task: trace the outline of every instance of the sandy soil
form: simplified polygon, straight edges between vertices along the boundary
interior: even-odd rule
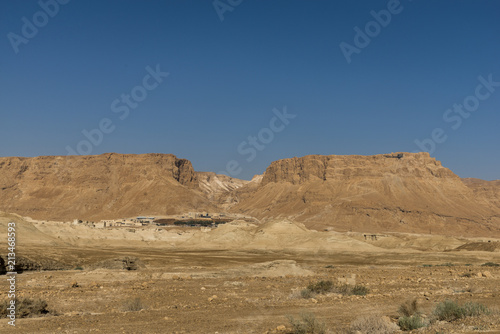
[[[347,333],[351,322],[360,316],[373,314],[387,316],[395,323],[399,305],[407,299],[418,298],[423,313],[429,317],[435,304],[446,299],[481,302],[493,309],[499,307],[500,268],[480,266],[486,262],[500,263],[500,251],[474,251],[498,240],[462,239],[434,236],[397,234],[381,236],[376,240],[365,240],[364,234],[309,231],[301,225],[286,221],[257,226],[246,223],[234,223],[206,233],[199,230],[167,231],[157,240],[142,240],[147,231],[132,233],[131,239],[124,231],[90,230],[76,230],[72,227],[46,224],[42,227],[28,223],[17,217],[5,216],[0,219],[0,234],[6,221],[17,220],[21,245],[17,254],[42,264],[48,259],[64,266],[67,270],[45,271],[26,271],[18,275],[17,288],[19,296],[45,299],[52,314],[43,317],[18,319],[15,331],[7,323],[7,319],[0,320],[0,333],[215,333],[291,333],[287,315],[297,316],[304,311],[312,313],[327,326],[329,333]],[[437,323],[417,333],[500,333],[500,316],[495,311],[492,315],[456,321],[451,323]],[[356,276],[356,282],[371,289],[367,296],[346,296],[330,293],[305,299],[299,294],[309,283],[324,280],[336,281]],[[96,268],[95,264],[104,260],[136,256],[144,266],[135,270]],[[128,311],[126,305],[133,298],[139,298],[144,307],[142,311]],[[8,289],[6,280],[0,278],[0,290],[3,298]],[[471,249],[455,250],[462,245],[477,245]]]

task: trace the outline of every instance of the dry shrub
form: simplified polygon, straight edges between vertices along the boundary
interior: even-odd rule
[[[402,304],[400,306],[398,310],[398,311],[402,316],[409,317],[413,316],[415,314],[419,314],[420,312],[419,313],[418,303],[416,299],[412,299],[414,300],[408,300]]]
[[[358,295],[363,296],[368,294],[369,293],[369,289],[366,287],[362,285],[354,285],[356,286],[352,287],[351,292],[352,295]]]
[[[396,324],[392,323],[388,317],[384,317],[377,315],[372,315],[368,316],[361,316],[356,319],[351,323],[350,328],[351,333],[360,332],[364,334],[390,334],[398,332],[399,328]]]
[[[369,293],[369,289],[366,287],[362,285],[356,284],[358,285],[353,286],[346,284],[336,285],[332,290],[335,292],[339,294],[346,295],[359,295],[361,296],[366,295]]]
[[[330,280],[324,280],[313,283],[312,283],[308,285],[307,289],[314,293],[318,293],[318,294],[330,292],[332,290],[333,286],[333,282]]]
[[[318,321],[313,314],[309,313],[301,313],[300,318],[296,320],[291,316],[287,317],[289,321],[292,328],[292,334],[326,334],[326,325],[322,322]]]
[[[136,298],[132,299],[126,300],[123,307],[125,311],[135,312],[140,310],[145,309],[145,307],[140,298]]]
[[[353,286],[346,284],[342,284],[334,285],[332,281],[328,280],[324,280],[313,283],[310,283],[307,288],[301,291],[301,298],[310,298],[317,294],[324,294],[330,292],[332,292],[344,295],[358,295],[362,296],[369,293],[369,289],[362,285],[357,285]]]
[[[300,291],[300,296],[303,298],[308,299],[314,297],[315,294],[310,290],[308,289],[304,289]]]
[[[19,298],[15,298],[16,313],[16,317],[19,318],[36,317],[45,315],[49,313],[47,302],[41,299]],[[9,310],[7,309],[10,305],[10,299],[3,301],[0,305],[0,317],[5,317],[9,314]]]

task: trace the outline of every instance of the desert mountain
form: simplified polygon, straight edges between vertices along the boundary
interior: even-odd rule
[[[268,167],[257,189],[248,190],[245,186],[235,191],[237,200],[232,208],[233,211],[252,215],[260,219],[283,217],[304,223],[308,228],[324,229],[330,227],[341,232],[350,230],[370,233],[389,231],[459,235],[500,235],[500,207],[486,195],[482,193],[476,193],[464,184],[460,178],[426,153],[396,153],[383,155],[365,156],[329,156],[313,155],[276,161]]]
[[[178,158],[170,154],[147,154],[137,155],[112,153],[95,156],[76,156],[60,157],[50,156],[31,158],[0,158],[0,210],[31,217],[35,219],[70,220],[77,218],[89,220],[112,219],[144,214],[156,215],[181,213],[187,211],[211,211],[215,208],[199,189],[197,178],[190,161]]]
[[[263,175],[257,175],[250,182],[208,172],[195,172],[190,162],[168,154],[146,154],[138,155],[110,153],[96,156],[43,157],[29,158],[0,158],[0,210],[38,219],[61,220],[83,219],[94,220],[120,218],[138,215],[160,215],[184,213],[189,211],[230,212],[250,215],[265,221],[277,218],[285,218],[304,224],[307,228],[372,233],[395,231],[404,232],[476,236],[500,236],[500,198],[498,181],[463,180],[426,153],[399,153],[369,156],[329,156],[313,155],[276,161],[269,166]]]

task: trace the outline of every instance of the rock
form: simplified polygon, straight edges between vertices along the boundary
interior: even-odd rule
[[[284,331],[286,330],[286,326],[284,325],[280,325],[276,327],[276,330],[279,331]]]
[[[79,287],[79,283],[78,285],[77,281],[72,281],[71,283],[71,287],[74,288]]]
[[[493,275],[488,271],[484,271],[483,273],[482,271],[482,276],[488,278],[493,278]]]
[[[213,295],[213,296],[208,298],[208,301],[211,302],[219,297],[217,295]]]

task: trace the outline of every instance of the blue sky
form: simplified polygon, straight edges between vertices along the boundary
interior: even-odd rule
[[[273,160],[311,154],[376,154],[403,151],[431,150],[431,154],[460,176],[499,180],[500,152],[500,87],[479,87],[480,99],[475,96],[481,78],[500,83],[500,1],[374,1],[219,0],[215,9],[213,1],[133,1],[61,0],[56,14],[55,0],[19,1],[0,2],[0,156],[65,155],[69,152],[97,154],[108,152],[131,153],[170,153],[191,160],[196,170],[222,172],[246,179],[263,172]],[[358,48],[348,62],[340,46],[342,42]],[[356,44],[355,26],[370,39],[368,45]],[[448,108],[469,102],[468,118]],[[390,13],[390,22],[376,23],[372,11],[384,19],[383,13]],[[290,116],[284,123],[275,116],[285,109]],[[155,81],[150,71],[169,72]],[[136,96],[138,101],[124,102],[123,95]],[[81,131],[93,134],[94,144]],[[414,141],[425,142],[421,149]],[[258,142],[251,144],[250,135]]]

